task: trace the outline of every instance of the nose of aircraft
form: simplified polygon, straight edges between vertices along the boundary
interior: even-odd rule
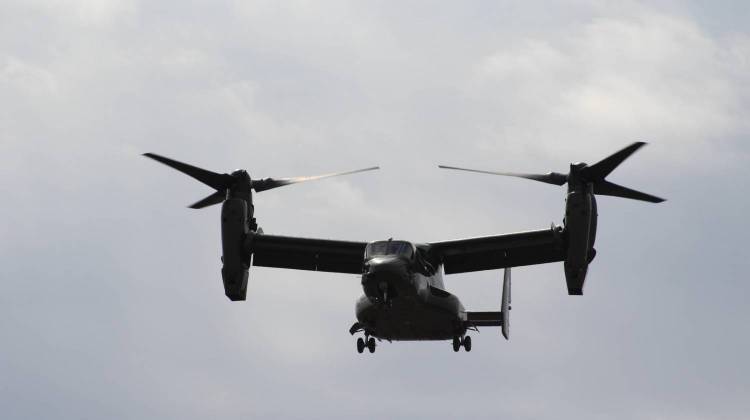
[[[366,262],[362,278],[362,284],[366,295],[377,300],[383,299],[388,301],[388,297],[394,297],[398,291],[404,287],[408,277],[407,262],[403,259],[396,256],[385,256],[374,258]]]
[[[380,256],[368,260],[365,265],[365,274],[370,274],[390,272],[396,272],[403,271],[406,266],[405,261],[401,258],[397,256]]]

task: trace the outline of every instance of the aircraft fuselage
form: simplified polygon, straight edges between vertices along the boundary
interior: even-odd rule
[[[443,289],[441,266],[427,273],[424,266],[414,254],[415,248],[410,243],[400,242],[411,247],[411,252],[387,255],[365,256],[362,284],[365,295],[358,300],[356,306],[356,316],[359,324],[366,334],[385,340],[445,340],[463,336],[466,331],[466,312],[459,299]]]

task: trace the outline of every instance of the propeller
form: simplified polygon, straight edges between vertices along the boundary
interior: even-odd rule
[[[534,174],[487,171],[440,165],[438,168],[506,176],[518,177],[561,186],[569,182],[575,182],[592,183],[594,194],[613,196],[655,203],[662,203],[665,199],[648,194],[615,184],[605,179],[611,172],[636,151],[646,144],[645,142],[636,142],[592,165],[588,165],[584,163],[574,163],[570,165],[570,173],[566,174],[551,172],[544,174]]]
[[[230,174],[221,174],[210,171],[152,153],[144,153],[143,155],[179,171],[215,189],[215,192],[188,207],[198,209],[221,203],[226,198],[227,192],[231,187],[242,186],[260,192],[288,185],[327,178],[352,174],[379,169],[378,166],[350,171],[325,174],[324,175],[283,178],[266,178],[255,180],[251,179],[245,170],[237,170]]]

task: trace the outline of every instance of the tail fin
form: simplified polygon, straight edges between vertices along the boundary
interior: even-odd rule
[[[502,333],[506,340],[509,339],[509,313],[511,309],[510,303],[511,303],[511,268],[505,268],[504,273],[503,287],[502,291],[501,312],[501,321]]]
[[[497,326],[501,327],[502,335],[509,340],[509,314],[511,309],[510,305],[511,301],[511,275],[510,268],[505,268],[502,291],[501,312],[467,312],[467,325],[471,327],[484,327]]]

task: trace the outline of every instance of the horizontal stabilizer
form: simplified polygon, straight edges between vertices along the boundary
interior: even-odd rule
[[[503,336],[509,340],[509,318],[511,307],[510,305],[511,301],[510,293],[511,287],[511,272],[509,267],[504,270],[501,306],[501,311],[493,312],[467,312],[466,326],[471,327],[501,327]]]
[[[502,325],[502,312],[467,312],[467,323],[471,326],[479,327],[500,326]]]

